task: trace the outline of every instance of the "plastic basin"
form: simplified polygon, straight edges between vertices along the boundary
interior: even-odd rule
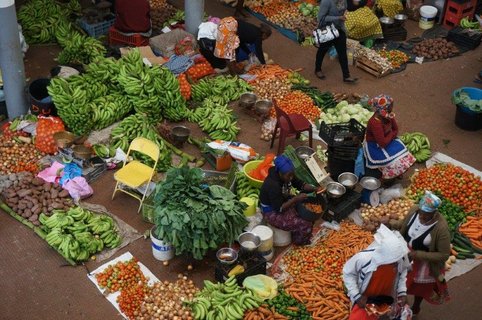
[[[259,188],[261,188],[262,184],[263,184],[263,180],[259,180],[251,177],[248,173],[257,168],[258,165],[264,161],[260,160],[252,160],[254,161],[247,162],[243,167],[243,171],[252,186]]]

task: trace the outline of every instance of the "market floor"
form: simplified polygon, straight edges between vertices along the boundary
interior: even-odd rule
[[[395,109],[402,131],[421,131],[428,135],[435,151],[440,151],[482,171],[482,132],[470,132],[461,130],[454,125],[455,108],[449,100],[453,89],[465,86],[473,86],[472,79],[477,72],[482,69],[482,48],[466,53],[460,57],[421,65],[409,65],[405,72],[377,79],[358,69],[352,68],[352,74],[360,79],[359,84],[352,86],[344,84],[341,80],[341,72],[336,60],[326,59],[323,68],[328,80],[321,81],[315,78],[313,72],[315,48],[303,48],[276,32],[264,43],[265,50],[275,62],[286,68],[303,68],[302,74],[320,88],[333,91],[366,93],[371,96],[381,93],[391,94],[395,100]],[[113,307],[87,278],[88,270],[92,270],[100,264],[91,261],[86,267],[81,266],[74,268],[66,265],[65,261],[30,230],[2,212],[0,219],[0,317],[5,320],[40,319],[121,319]],[[480,319],[480,296],[482,284],[482,268],[480,267],[449,282],[452,301],[442,306],[425,306],[417,319],[421,320]],[[114,187],[112,172],[105,174],[92,184],[95,192],[88,202],[102,205],[142,233],[152,226],[143,221],[137,211],[138,202],[120,193],[112,202],[111,195]],[[177,258],[167,268],[153,258],[149,241],[141,239],[120,250],[119,254],[129,251],[142,262],[161,280],[174,280],[179,272],[186,272],[187,261]],[[47,76],[59,51],[57,46],[32,46],[26,56],[26,72],[30,79]],[[269,144],[260,140],[260,123],[236,108],[242,130],[238,140],[249,144],[262,154],[269,151]],[[194,270],[188,273],[200,287],[203,279],[214,277],[214,259],[207,259],[194,265]],[[224,16],[231,14],[233,10],[223,6],[216,1],[206,1],[206,12],[211,15]],[[409,36],[419,35],[419,30],[414,22],[408,22]],[[252,16],[249,21],[259,23]],[[193,134],[200,134],[199,130],[195,130]]]

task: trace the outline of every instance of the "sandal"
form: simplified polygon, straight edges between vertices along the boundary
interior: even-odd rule
[[[354,78],[348,77],[349,78],[345,78],[342,80],[346,83],[351,83],[353,84],[357,82],[358,80],[358,78]]]
[[[326,78],[326,76],[321,72],[323,71],[316,71],[315,73],[316,77],[322,80]]]

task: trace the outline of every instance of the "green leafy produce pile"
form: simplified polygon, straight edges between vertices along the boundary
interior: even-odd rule
[[[206,188],[202,187],[203,171],[197,168],[191,169],[187,167],[182,168],[171,168],[167,173],[165,181],[158,185],[154,197],[156,230],[155,234],[158,238],[170,243],[175,247],[176,255],[185,254],[190,254],[196,259],[202,259],[209,250],[217,249],[222,243],[232,243],[243,230],[247,223],[243,213],[246,204],[241,203],[232,192],[221,186],[213,185]]]

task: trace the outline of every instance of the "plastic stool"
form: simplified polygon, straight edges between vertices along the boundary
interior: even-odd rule
[[[476,5],[477,0],[449,0],[446,6],[445,14],[443,24],[444,27],[451,29],[459,25],[460,21],[461,20],[466,17],[472,19],[474,15],[475,11]]]
[[[140,34],[135,34],[128,36],[123,34],[116,29],[112,26],[109,30],[109,45],[125,45],[138,47],[142,46],[146,46],[149,45],[149,38],[145,37]]]

